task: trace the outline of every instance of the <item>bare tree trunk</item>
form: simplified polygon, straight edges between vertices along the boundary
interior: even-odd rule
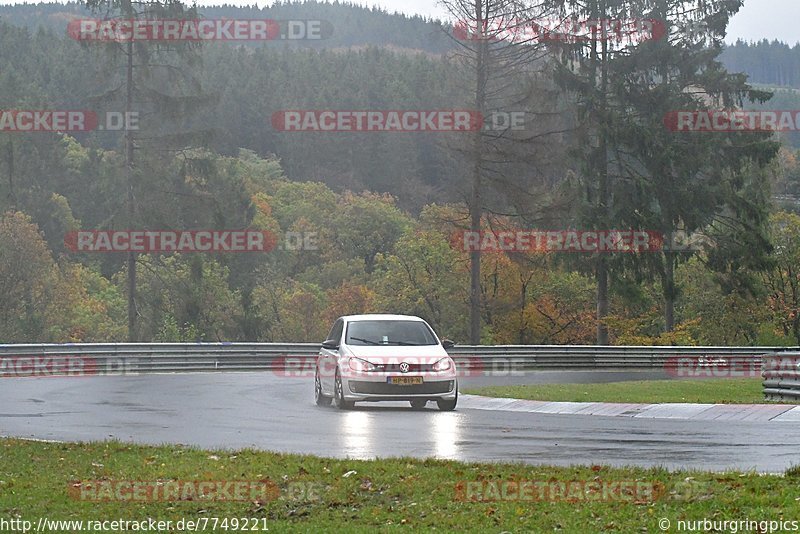
[[[664,301],[664,308],[665,332],[673,332],[675,325],[674,312],[675,300],[677,296],[674,271],[675,263],[675,252],[665,252],[665,270],[664,277],[662,281],[662,290]]]
[[[134,342],[138,341],[137,322],[136,295],[137,280],[136,273],[136,253],[130,250],[127,255],[128,293],[128,342]],[[128,128],[125,133],[126,175],[128,192],[127,196],[128,208],[128,224],[132,225],[136,215],[133,177],[134,155],[134,142],[132,130]],[[133,41],[127,42],[126,95],[125,117],[129,117],[132,111],[133,103]]]
[[[11,210],[17,210],[17,200],[15,190],[15,176],[14,153],[13,141],[9,138],[6,148],[8,174],[9,192],[8,196],[10,203]]]
[[[479,247],[475,247],[470,252],[470,343],[475,345],[481,342],[481,288],[480,284],[481,266],[481,252]],[[479,128],[474,135],[473,155],[475,159],[473,167],[471,200],[469,208],[470,214],[470,229],[474,236],[481,231],[482,207],[482,158],[483,152],[482,133]],[[485,96],[487,77],[486,67],[487,44],[486,40],[480,40],[477,47],[476,61],[475,110],[482,114],[486,108]],[[481,0],[475,0],[475,21],[482,21],[485,16]]]
[[[480,284],[481,262],[481,252],[479,247],[474,247],[470,252],[470,343],[476,345],[480,343],[481,331],[481,299]],[[481,219],[482,211],[480,205],[481,198],[480,193],[481,181],[479,165],[477,161],[473,173],[473,180],[471,202],[469,207],[470,215],[470,229],[474,236],[481,230]]]
[[[527,305],[527,290],[530,279],[521,284],[520,299],[520,324],[518,340],[518,344],[523,345],[527,344],[528,341],[526,335],[525,320],[524,322],[525,314],[525,309]]]
[[[602,230],[609,230],[608,226],[610,211],[610,190],[608,166],[607,132],[605,128],[606,113],[608,44],[605,25],[603,26],[601,39],[601,52],[599,62],[596,51],[597,43],[597,32],[593,32],[592,54],[593,58],[593,83],[596,78],[598,62],[600,67],[600,99],[599,106],[601,115],[599,132],[600,136],[598,150],[600,167],[599,172],[599,196],[598,200],[600,209],[603,213],[601,219],[606,227]],[[608,265],[601,252],[596,269],[597,295],[597,345],[609,345],[609,340],[608,328],[605,321],[609,311],[609,286]],[[606,13],[605,2],[601,2],[600,15],[593,18],[604,20]]]
[[[529,37],[525,37],[519,29],[524,17],[531,17],[534,7],[530,3],[514,0],[440,0],[454,19],[464,27],[468,37],[458,43],[455,54],[474,77],[474,85],[469,96],[474,112],[484,119],[488,112],[515,102],[518,106],[526,102],[530,95],[527,89],[514,93],[512,80],[517,80],[540,57],[547,53],[542,44]],[[490,192],[497,186],[490,173],[503,163],[498,154],[508,154],[509,147],[518,150],[519,145],[510,141],[507,136],[488,132],[479,121],[479,125],[468,140],[469,146],[459,148],[470,157],[469,183],[465,184],[469,215],[469,230],[477,235],[481,232],[484,214],[489,207]],[[470,275],[469,294],[469,339],[472,344],[480,343],[484,299],[481,289],[481,266],[482,250],[469,250]],[[546,1],[535,12],[542,12]]]
[[[596,272],[597,292],[597,328],[596,332],[597,336],[597,345],[608,345],[609,341],[608,328],[604,321],[608,314],[609,310],[608,283],[608,271],[605,259],[601,257],[598,261]]]

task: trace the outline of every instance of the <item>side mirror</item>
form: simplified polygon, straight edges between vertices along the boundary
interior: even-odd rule
[[[327,340],[322,343],[322,347],[323,349],[334,350],[338,350],[339,346],[339,345],[336,341],[332,340]]]
[[[446,350],[448,350],[454,348],[455,344],[455,342],[451,340],[445,339],[443,340],[442,341],[442,347]]]

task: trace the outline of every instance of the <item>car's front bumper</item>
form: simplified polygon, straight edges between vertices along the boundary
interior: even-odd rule
[[[454,373],[441,376],[423,376],[423,384],[404,385],[392,384],[388,382],[388,378],[399,375],[384,373],[369,374],[371,376],[360,375],[356,377],[343,377],[343,387],[345,399],[349,401],[395,401],[426,399],[431,400],[453,400],[457,394],[457,380]]]

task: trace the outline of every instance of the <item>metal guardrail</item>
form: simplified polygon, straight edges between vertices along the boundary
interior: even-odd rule
[[[730,368],[732,360],[736,362],[735,368],[760,371],[762,355],[790,349],[770,347],[707,347],[663,346],[473,346],[457,347],[450,351],[455,360],[468,365],[473,358],[482,363],[489,364],[496,358],[503,362],[515,365],[522,369],[548,369],[555,370],[574,369],[578,370],[609,369],[687,371],[696,371],[704,367],[712,368],[717,367]]]
[[[141,344],[48,344],[0,345],[0,376],[98,375],[231,371],[281,371],[287,374],[304,374],[313,368],[320,345],[313,343],[292,344],[276,343],[181,343]],[[725,367],[731,361],[739,362],[738,367],[761,373],[761,355],[796,349],[769,347],[706,347],[590,346],[457,346],[449,351],[460,369],[477,373],[495,374],[528,370],[663,370],[674,374],[682,369],[689,373]]]
[[[786,352],[784,353],[767,355],[763,357],[763,368],[762,375],[764,379],[764,393],[766,400],[777,401],[800,401],[800,352]]]

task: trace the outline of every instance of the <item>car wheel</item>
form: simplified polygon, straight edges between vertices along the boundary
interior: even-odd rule
[[[315,373],[315,399],[316,405],[326,407],[331,405],[332,398],[323,394],[319,372],[318,368]]]
[[[438,408],[442,411],[452,411],[456,408],[458,397],[458,389],[456,389],[455,397],[451,400],[439,399],[437,401]]]
[[[425,399],[415,399],[410,401],[411,407],[414,409],[419,410],[424,409],[427,404],[428,401]]]
[[[339,371],[337,368],[335,379],[335,386],[334,397],[333,401],[336,407],[341,410],[351,409],[354,405],[354,401],[345,401],[343,393],[343,386]]]

